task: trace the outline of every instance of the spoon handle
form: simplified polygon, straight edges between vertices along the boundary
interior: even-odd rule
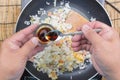
[[[79,35],[83,35],[83,32],[82,31],[78,31],[78,32],[66,33],[59,35],[62,36],[70,36]],[[94,29],[94,31],[98,33],[99,31],[100,33],[101,29]]]

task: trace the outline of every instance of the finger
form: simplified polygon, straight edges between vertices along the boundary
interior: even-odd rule
[[[103,41],[105,40],[95,32],[90,26],[86,25],[84,25],[82,29],[83,32],[85,37],[95,46],[98,45]]]
[[[31,35],[37,27],[37,25],[33,25],[29,27],[28,27],[23,30],[22,30],[19,32],[15,34],[10,38],[9,37],[9,42],[10,40],[12,44],[15,45],[17,46],[15,47],[21,47],[24,43],[26,40],[27,42],[26,38],[27,40],[27,36],[28,38],[30,34]]]
[[[19,41],[13,40],[10,39],[9,42],[10,40],[12,44],[15,45],[20,48],[21,47],[25,44],[23,43],[25,43],[33,37],[33,34],[28,35],[25,39],[24,39],[21,41],[17,40]]]
[[[80,49],[81,50],[83,50],[90,51],[91,45],[87,44],[83,44],[85,45],[79,45],[81,46]]]
[[[108,28],[108,25],[103,23],[99,21],[95,21],[87,23],[88,26],[91,26],[91,28],[97,28],[106,29],[111,27],[109,26]]]
[[[77,27],[77,31],[81,31],[82,29],[81,25],[80,27]]]
[[[73,47],[73,50],[76,52],[82,50],[90,51],[91,47],[91,45],[87,44],[83,44],[85,45],[81,45],[77,47]]]
[[[22,43],[26,43],[28,41],[33,37],[35,36],[32,34],[28,35],[22,42]]]
[[[86,44],[91,44],[88,40],[84,39],[80,41],[80,43],[81,45]]]
[[[92,27],[93,28],[99,28],[100,29],[101,27],[102,31],[99,33],[100,37],[101,35],[103,39],[111,41],[116,39],[113,39],[118,37],[118,33],[111,27],[106,24],[103,23],[98,21],[93,21],[95,22],[88,23],[87,25]]]
[[[31,35],[27,35],[29,36],[27,37],[21,41],[16,41],[13,43],[20,47],[22,47],[24,44],[25,43],[30,40],[33,36],[33,34],[29,34]]]
[[[34,37],[32,39],[27,42],[22,46],[20,50],[22,53],[23,57],[29,57],[29,55],[31,55],[33,50],[38,46],[39,42],[38,38]]]
[[[33,51],[30,55],[29,53],[29,59],[38,53],[44,50],[44,47],[40,46],[37,46]]]
[[[79,47],[80,45],[80,41],[76,42],[73,42],[71,46],[73,47],[71,48]]]
[[[77,52],[81,50],[81,46],[77,46],[79,47],[73,47],[73,51]]]
[[[99,21],[92,21],[94,22],[90,22],[85,25],[87,25],[91,27],[93,29],[98,29],[96,28],[101,29],[103,30],[99,33],[101,34],[106,32],[111,31],[111,27],[106,24],[103,23]]]
[[[72,45],[73,49],[75,47],[81,46],[79,45],[89,44],[90,45],[91,44],[88,40],[84,39],[85,40],[81,40],[77,42],[73,42]]]
[[[10,39],[6,39],[6,41],[5,39],[2,46],[6,47],[8,49],[12,50],[12,51],[20,49],[20,46],[17,46],[21,44],[20,43],[16,44],[12,41]]]
[[[75,42],[80,41],[81,37],[81,35],[76,35],[72,38],[72,42]]]
[[[27,37],[28,35],[32,34],[35,30],[36,28],[37,30],[38,25],[32,25],[24,29],[19,32],[18,32],[11,37],[12,40],[17,41],[21,41]]]
[[[84,25],[87,25],[89,26],[93,29],[97,29],[95,28],[101,29],[106,31],[107,30],[111,28],[111,27],[106,24],[103,23],[99,21],[92,21],[94,22],[89,22]],[[78,27],[77,30],[80,31],[82,30],[82,27]]]

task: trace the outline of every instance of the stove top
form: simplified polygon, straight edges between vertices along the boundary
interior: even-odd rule
[[[35,78],[31,75],[25,70],[22,77],[21,76],[21,80],[38,80]],[[25,6],[25,5],[31,0],[22,0],[22,10]],[[101,75],[97,75],[92,79],[90,80],[101,80]],[[99,1],[103,4],[104,4],[104,0],[97,0]]]

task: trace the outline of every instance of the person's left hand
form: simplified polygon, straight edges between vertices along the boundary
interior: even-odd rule
[[[37,25],[33,25],[26,28],[27,29],[22,30],[19,32],[15,34],[11,37],[5,40],[2,44],[0,51],[0,80],[20,80],[20,78],[22,75],[24,71],[27,60],[29,59],[39,51],[42,51],[44,48],[41,46],[40,45],[38,39],[39,38],[34,37],[34,34],[33,34],[35,30],[37,27]],[[38,45],[39,43],[39,47]]]

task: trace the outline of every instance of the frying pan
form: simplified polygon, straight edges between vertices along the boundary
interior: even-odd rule
[[[111,23],[109,17],[106,12],[104,8],[95,0],[66,0],[64,1],[68,1],[70,2],[70,6],[78,11],[78,12],[89,20],[92,18],[90,17],[96,18],[96,20],[103,22],[109,25],[110,27],[111,25]],[[30,20],[29,14],[30,15],[35,15],[40,8],[45,8],[43,9],[48,10],[54,7],[52,6],[54,5],[46,5],[46,1],[51,3],[52,4],[53,4],[53,0],[31,0],[22,11],[18,19],[16,26],[16,32],[20,31],[20,30],[25,28],[28,26],[24,24],[24,21],[29,20]],[[93,66],[91,65],[93,64],[88,64],[88,65],[84,70],[74,69],[73,72],[66,72],[62,75],[60,75],[58,76],[58,80],[72,80],[70,79],[75,80],[88,80],[92,77],[96,75],[97,73]],[[47,75],[47,74],[40,72],[39,72],[33,67],[33,63],[29,61],[28,61],[26,66],[26,70],[33,76],[38,79],[43,80],[51,80]],[[61,0],[57,0],[57,4],[58,6]]]

